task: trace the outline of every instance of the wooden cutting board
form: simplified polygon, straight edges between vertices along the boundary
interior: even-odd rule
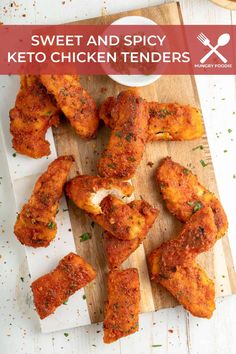
[[[166,209],[155,183],[154,174],[160,160],[169,155],[174,160],[192,169],[198,176],[201,183],[217,194],[217,188],[207,139],[205,135],[202,139],[191,142],[158,142],[148,143],[141,163],[132,182],[135,188],[135,199],[143,198],[161,210],[160,215],[143,244],[129,258],[123,265],[124,268],[131,267],[136,267],[139,271],[141,286],[141,313],[177,305],[176,301],[167,291],[157,284],[150,282],[146,260],[146,255],[165,240],[172,238],[181,227],[180,223]],[[106,297],[106,280],[107,266],[102,234],[103,230],[97,225],[92,227],[91,220],[88,216],[69,201],[69,211],[72,224],[72,229],[76,244],[78,253],[94,266],[97,271],[97,279],[86,288],[86,296],[92,323],[103,320],[104,301]],[[96,165],[101,153],[106,145],[110,133],[108,128],[104,127],[100,128],[97,138],[91,141],[83,141],[76,135],[70,125],[65,121],[60,127],[53,130],[58,154],[73,154],[76,159],[76,167],[70,177],[74,177],[75,173],[96,175]],[[189,104],[200,107],[194,77],[188,76],[163,76],[150,86],[141,88],[140,92],[143,97],[150,101],[154,100],[162,102],[178,102],[184,104]],[[200,256],[199,261],[210,276],[215,279],[217,296],[228,295],[236,292],[236,281],[229,244],[227,235],[222,240],[218,241],[213,250]],[[182,18],[179,3],[170,3],[159,6],[81,21],[75,24],[108,24],[123,16],[132,15],[139,15],[147,17],[159,24],[182,24]],[[82,78],[83,85],[91,94],[99,104],[108,96],[115,96],[126,87],[119,85],[106,76],[88,76]],[[89,231],[93,237],[88,241],[80,243],[80,235]],[[204,145],[204,150],[192,149],[199,145]],[[202,158],[208,165],[203,168],[200,162]],[[150,162],[154,163],[152,167],[148,166]]]

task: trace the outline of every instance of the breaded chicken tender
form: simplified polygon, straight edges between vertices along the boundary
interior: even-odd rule
[[[140,213],[133,202],[127,204],[115,197],[111,196],[108,196],[102,200],[101,204],[102,214],[92,215],[94,214],[89,214],[91,218],[107,231],[117,238],[123,240],[131,240],[141,236],[146,230],[146,225],[145,216]]]
[[[31,286],[33,294],[36,310],[42,320],[43,319],[50,315],[72,295],[78,290],[84,287],[96,277],[96,273],[92,266],[79,256],[73,253],[70,253],[62,259],[60,261],[56,268],[51,272],[39,278],[33,282]]]
[[[192,214],[201,209],[202,207],[207,206],[211,207],[214,214],[216,227],[217,225],[218,233],[217,238],[222,237],[226,232],[228,225],[227,218],[223,208],[220,202],[213,193],[209,192],[205,187],[200,184],[196,176],[187,168],[175,162],[174,163],[170,157],[163,159],[156,172],[156,179],[161,191],[164,200],[169,211],[175,215],[180,221],[185,222],[192,216]]]
[[[213,247],[216,241],[217,232],[217,228],[215,224],[214,214],[210,207],[204,207],[193,215],[184,225],[182,230],[176,238],[168,241],[162,244],[160,248],[161,250],[162,261],[162,265],[165,270],[170,269],[178,265],[182,265],[188,260],[192,260],[199,254],[207,251]]]
[[[131,268],[124,270],[114,270],[109,272],[108,276],[107,297],[107,301],[105,304],[104,335],[104,343],[111,343],[119,339],[119,338],[127,336],[137,331],[139,327],[140,295],[140,288],[138,272],[136,268]]]
[[[104,177],[114,177],[124,179],[130,179],[134,174],[142,158],[147,138],[148,116],[147,104],[145,100],[141,98],[136,90],[130,90],[121,92],[117,97],[116,102],[112,110],[112,114],[116,123],[114,129],[113,129],[107,146],[102,155],[98,165],[99,174]]]
[[[21,78],[20,90],[16,98],[15,107],[11,109],[9,113],[10,117],[10,131],[13,136],[13,148],[18,152],[24,155],[35,158],[39,158],[50,155],[50,147],[49,142],[45,140],[45,135],[49,127],[53,125],[56,126],[59,124],[59,110],[51,96],[47,92],[43,85],[40,82],[37,76],[29,75],[23,75]]]
[[[151,206],[146,202],[142,200],[135,200],[130,203],[131,207],[133,207],[138,210],[140,214],[144,216],[145,220],[145,227],[142,233],[139,233],[135,239],[129,240],[122,240],[115,237],[111,234],[105,231],[105,247],[107,256],[108,264],[110,269],[118,267],[129,257],[129,255],[135,251],[145,238],[148,232],[152,226],[156,219],[159,213],[159,211]]]
[[[148,141],[165,140],[181,141],[188,140],[192,140],[200,138],[204,133],[204,128],[200,111],[196,108],[189,105],[182,105],[175,103],[167,103],[149,102],[148,105],[149,116],[148,127]],[[116,102],[114,97],[109,97],[100,105],[99,115],[106,125],[113,129],[116,124],[116,117],[113,112],[114,107]]]
[[[211,317],[215,308],[215,290],[213,281],[209,278],[205,272],[194,260],[184,265],[176,266],[174,270],[168,273],[168,276],[160,276],[159,269],[161,254],[161,250],[159,247],[148,256],[149,265],[152,276],[152,278],[168,290],[178,301],[187,310],[193,315],[198,317],[209,318]]]
[[[70,199],[80,208],[84,210],[89,213],[95,214],[101,214],[102,210],[100,204],[101,202],[106,196],[111,195],[115,196],[120,199],[131,196],[133,191],[133,187],[130,183],[122,181],[112,178],[102,178],[97,176],[81,175],[74,178],[67,183],[66,188],[66,192]]]
[[[64,185],[71,167],[74,160],[72,156],[61,156],[52,162],[48,167],[47,171],[43,173],[36,183],[31,197],[27,203],[23,207],[19,215],[15,224],[14,231],[15,235],[22,244],[33,247],[47,247],[49,244],[55,237],[57,230],[57,226],[55,222],[55,217],[57,212],[59,200],[62,194]]]
[[[148,133],[150,141],[161,140],[173,140],[175,141],[192,140],[200,138],[204,133],[204,128],[200,111],[196,108],[189,105],[182,105],[175,103],[167,103],[149,102],[149,116]]]
[[[195,316],[210,318],[215,307],[214,298],[215,294],[214,289],[214,283],[210,280],[202,269],[195,263],[194,259],[197,255],[210,249],[216,241],[217,232],[217,228],[215,224],[213,212],[210,207],[206,207],[194,214],[184,226],[177,238],[163,243],[163,244],[147,256],[150,270],[151,278],[158,282],[174,295],[180,303]]]
[[[40,78],[41,81],[46,88],[48,92],[54,96],[56,100],[58,105],[75,130],[78,135],[82,138],[93,138],[96,134],[96,132],[98,127],[99,119],[95,101],[89,94],[81,85],[78,75],[41,75]]]

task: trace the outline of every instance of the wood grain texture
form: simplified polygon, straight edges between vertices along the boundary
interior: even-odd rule
[[[166,209],[154,180],[154,172],[160,160],[169,155],[174,160],[192,169],[198,176],[202,184],[217,194],[217,189],[207,139],[205,135],[202,139],[191,142],[158,142],[148,143],[141,163],[132,182],[135,188],[135,198],[139,200],[141,196],[154,206],[158,207],[161,211],[160,215],[143,244],[124,264],[124,267],[137,267],[139,271],[141,287],[141,312],[146,312],[158,309],[175,306],[177,302],[167,291],[156,284],[150,283],[146,261],[146,254],[166,240],[175,236],[181,225]],[[102,230],[99,226],[92,227],[88,216],[69,202],[69,209],[73,232],[78,252],[84,258],[96,269],[98,274],[95,282],[86,288],[86,299],[88,303],[91,321],[95,322],[103,320],[103,307],[106,296],[106,278],[107,264],[103,245]],[[73,154],[76,160],[77,170],[80,174],[97,174],[96,165],[102,151],[106,145],[110,130],[104,127],[100,129],[96,140],[83,142],[73,131],[69,124],[66,122],[58,128],[53,130],[57,149],[59,155],[68,154]],[[140,94],[149,101],[174,102],[199,106],[199,101],[194,78],[190,76],[163,76],[152,85],[140,89]],[[211,278],[215,278],[217,296],[228,295],[236,292],[236,285],[231,254],[227,236],[225,236],[215,247],[212,251],[197,258]],[[171,3],[159,6],[81,21],[76,24],[108,24],[122,16],[131,15],[138,15],[145,16],[160,24],[179,24],[183,22],[178,3]],[[108,96],[115,96],[126,87],[113,82],[108,76],[88,76],[82,78],[82,83],[99,104]],[[92,239],[81,244],[79,236],[85,232],[92,232]],[[198,145],[204,145],[204,150],[191,150]],[[201,158],[207,163],[207,167],[203,168],[200,162]],[[154,163],[152,168],[148,167],[148,162]],[[75,169],[70,177],[75,176]],[[104,87],[106,92],[102,93]]]
[[[214,3],[222,7],[233,10],[236,10],[236,1],[234,0],[210,0]]]

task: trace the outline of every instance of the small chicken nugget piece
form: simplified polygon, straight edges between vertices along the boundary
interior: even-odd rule
[[[60,108],[64,114],[69,120],[78,135],[82,138],[93,138],[96,134],[97,129],[98,127],[99,119],[95,101],[94,100],[85,89],[81,86],[78,75],[41,75],[40,78],[41,81],[48,91],[50,93],[54,96]]]
[[[23,207],[19,215],[15,224],[14,231],[15,235],[22,244],[33,247],[47,247],[49,244],[55,237],[57,230],[57,226],[55,222],[55,218],[58,207],[58,202],[62,194],[64,185],[72,164],[74,160],[72,156],[61,156],[52,162],[48,167],[47,171],[43,173],[36,183],[31,197],[27,203]]]
[[[147,102],[139,96],[136,90],[128,90],[120,93],[117,98],[116,103],[112,111],[116,123],[114,128],[112,131],[107,147],[104,151],[98,165],[99,174],[104,177],[115,177],[125,179],[131,178],[134,174],[142,158],[147,138],[148,117]]]
[[[62,259],[60,261],[56,268],[51,272],[39,278],[33,282],[31,286],[33,294],[36,309],[41,319],[43,319],[50,315],[72,295],[78,290],[84,287],[96,277],[96,273],[92,266],[79,256],[73,253],[70,253]]]
[[[204,133],[204,128],[202,120],[201,112],[196,108],[189,105],[182,105],[175,103],[167,103],[149,102],[149,116],[148,133],[150,141],[161,140],[173,140],[175,141],[192,140],[200,138]]]
[[[74,178],[68,182],[66,188],[66,192],[70,199],[80,208],[86,211],[95,215],[97,214],[101,214],[102,212],[100,205],[101,202],[106,196],[111,195],[121,198],[131,196],[133,191],[133,187],[130,183],[122,181],[112,178],[103,178],[96,176],[81,175]]]
[[[139,322],[140,292],[140,288],[138,272],[136,268],[130,268],[122,271],[118,270],[110,271],[108,275],[107,297],[107,301],[105,304],[104,335],[104,343],[111,343],[122,337],[127,336],[137,331],[139,327]]]
[[[204,207],[193,215],[184,225],[183,228],[177,237],[162,244],[160,248],[161,250],[161,260],[162,268],[166,270],[171,269],[178,265],[184,265],[187,261],[192,260],[199,254],[207,251],[212,248],[216,241],[217,233],[217,228],[215,224],[214,214],[210,207]]]
[[[200,210],[203,206],[207,206],[211,207],[213,211],[218,232],[217,238],[223,237],[228,227],[227,217],[221,204],[214,194],[210,192],[203,186],[199,182],[196,176],[187,168],[175,162],[174,163],[170,157],[163,159],[156,172],[156,178],[157,182],[160,187],[161,193],[168,209],[172,213],[182,222],[186,222],[196,211]]]
[[[149,102],[148,105],[149,116],[148,127],[148,141],[165,140],[181,141],[188,140],[192,140],[200,138],[204,133],[204,128],[201,113],[198,109],[189,105],[182,105],[175,103],[167,103]],[[114,97],[108,97],[102,104],[100,107],[99,114],[100,117],[108,127],[114,129],[116,122],[116,118],[112,112],[116,102]]]
[[[24,155],[35,158],[39,158],[50,155],[50,147],[49,142],[44,138],[47,131],[52,125],[57,126],[59,123],[59,110],[53,100],[39,80],[37,76],[29,75],[23,75],[21,78],[20,90],[17,96],[14,108],[10,110],[10,130],[13,137],[12,144],[13,142],[13,148],[18,152]]]
[[[110,269],[118,267],[129,257],[129,255],[135,251],[145,238],[149,230],[152,226],[156,219],[159,213],[159,211],[151,206],[146,202],[142,200],[136,200],[132,202],[131,201],[130,206],[135,208],[144,216],[145,220],[145,227],[142,232],[138,234],[137,238],[130,240],[121,240],[109,233],[105,231],[105,245],[108,263]]]
[[[160,274],[161,254],[161,249],[157,247],[148,257],[149,266],[152,279],[156,281],[168,290],[178,301],[187,310],[193,315],[199,317],[210,318],[215,310],[215,293],[214,282],[210,279],[204,271],[195,261],[191,261],[185,265],[177,266],[168,275],[164,274]]]
[[[102,214],[95,215],[89,214],[93,220],[114,236],[122,240],[131,240],[136,238],[143,233],[146,228],[145,216],[141,214],[134,204],[127,204],[115,197],[111,196],[107,196],[101,203]]]

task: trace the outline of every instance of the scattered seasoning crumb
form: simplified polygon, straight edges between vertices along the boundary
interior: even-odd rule
[[[204,149],[203,145],[198,145],[200,146],[196,146],[196,147],[191,150],[194,151],[198,149],[203,150]]]
[[[22,14],[22,17],[26,17],[26,14]]]
[[[107,90],[107,88],[106,87],[102,87],[100,90],[101,93],[105,93]]]
[[[68,230],[68,232],[71,232],[72,231],[70,227]]]
[[[205,167],[209,164],[204,161],[205,160],[200,160],[201,165],[204,167]]]
[[[148,165],[146,166],[153,167],[154,163],[150,161],[146,164]]]
[[[212,107],[212,111],[215,111],[217,109],[213,108]]]
[[[83,242],[88,240],[91,239],[92,235],[89,233],[85,233],[81,235],[80,238],[80,242]]]
[[[169,333],[173,333],[174,332],[173,329],[169,329],[168,331]]]
[[[96,345],[94,344],[91,345],[94,347],[96,347]]]
[[[86,295],[84,294],[83,296],[83,300],[85,300],[86,299]]]
[[[95,222],[93,220],[91,223],[91,227],[94,228],[95,224]]]
[[[67,337],[69,336],[69,333],[64,333],[64,336]]]
[[[232,131],[233,130],[229,128],[228,131],[228,133],[231,133]]]
[[[224,150],[224,153],[227,153],[228,151],[229,150]]]
[[[13,153],[12,156],[15,157],[16,157],[16,153]]]
[[[233,178],[236,179],[236,174],[235,175],[234,173]]]
[[[21,281],[24,282],[24,278],[22,277],[20,277]]]

